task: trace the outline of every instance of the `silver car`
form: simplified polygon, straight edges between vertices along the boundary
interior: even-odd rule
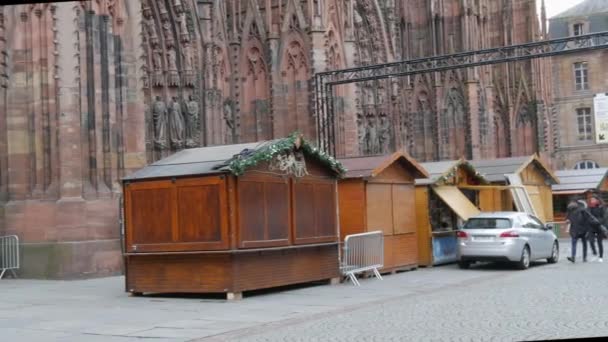
[[[557,263],[559,256],[559,242],[551,226],[543,224],[537,217],[521,212],[491,212],[480,214],[469,219],[462,229],[458,231],[458,263],[461,268],[468,268],[471,263],[478,261],[501,261],[516,262],[519,269],[527,269],[532,261],[546,258],[549,263]]]

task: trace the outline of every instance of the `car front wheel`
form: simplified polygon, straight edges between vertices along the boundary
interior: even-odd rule
[[[519,262],[517,264],[517,268],[523,270],[527,269],[529,267],[530,263],[530,250],[528,246],[525,246],[522,252],[521,258]]]
[[[552,263],[557,263],[559,258],[559,247],[557,242],[556,240],[553,244],[551,256],[547,259],[548,263],[554,264]]]

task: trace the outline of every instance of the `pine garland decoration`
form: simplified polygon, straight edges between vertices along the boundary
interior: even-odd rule
[[[256,150],[250,151],[246,151],[234,157],[228,163],[228,168],[234,175],[239,176],[243,174],[247,169],[253,167],[262,162],[270,161],[276,155],[293,149],[298,138],[301,140],[301,148],[305,155],[315,158],[323,164],[335,171],[339,177],[343,176],[346,170],[341,163],[329,155],[308,143],[299,132],[294,132],[287,137],[273,142]]]

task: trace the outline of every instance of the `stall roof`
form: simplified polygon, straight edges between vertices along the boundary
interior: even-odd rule
[[[478,176],[482,183],[486,183],[486,179],[480,175],[473,165],[464,159],[457,160],[453,160],[421,163],[422,167],[429,173],[429,177],[426,178],[416,179],[416,185],[425,185],[434,184],[438,182],[442,177],[447,175],[453,170],[463,165],[469,168]]]
[[[554,194],[578,194],[590,189],[598,189],[604,179],[608,174],[608,168],[598,168],[594,169],[574,170],[559,170],[555,172],[561,183],[552,185],[552,190]]]
[[[472,160],[471,163],[489,182],[507,182],[506,174],[516,174],[522,171],[531,163],[535,163],[544,171],[545,175],[551,182],[553,184],[559,183],[559,179],[555,176],[549,167],[535,154],[530,156],[503,158],[494,159]]]
[[[415,170],[415,174],[413,176],[416,178],[429,176],[426,170],[417,162],[407,154],[400,152],[396,152],[389,155],[343,158],[339,160],[340,162],[347,170],[344,178],[368,178],[375,177],[395,162],[399,162],[405,165],[410,166]]]
[[[247,168],[293,147],[297,139],[305,153],[315,159],[319,160],[330,168],[338,175],[342,175],[345,171],[341,164],[331,157],[321,152],[309,144],[300,136],[295,133],[286,138],[250,143],[186,149],[164,158],[141,169],[124,178],[124,181],[144,179],[200,175],[229,172],[238,175]]]

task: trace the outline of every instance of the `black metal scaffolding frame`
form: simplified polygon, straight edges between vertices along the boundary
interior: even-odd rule
[[[583,35],[487,49],[387,63],[321,72],[315,74],[315,115],[317,123],[318,145],[320,149],[336,157],[335,134],[335,115],[333,87],[337,85],[408,76],[424,73],[428,73],[509,62],[527,60],[608,48],[608,31]]]

